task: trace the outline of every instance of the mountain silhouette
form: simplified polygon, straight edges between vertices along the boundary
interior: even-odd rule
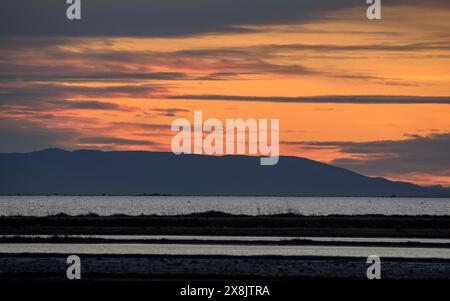
[[[435,187],[422,187],[411,183],[395,182],[380,178],[372,178],[341,168],[298,157],[280,157],[279,163],[274,166],[261,166],[258,157],[236,156],[216,157],[212,156],[186,155],[177,156],[171,153],[148,152],[132,151],[106,152],[91,150],[68,151],[57,149],[50,149],[41,151],[21,154],[0,154],[0,194],[19,194],[114,195],[164,194],[181,195],[300,196],[357,196],[450,197],[450,189]]]

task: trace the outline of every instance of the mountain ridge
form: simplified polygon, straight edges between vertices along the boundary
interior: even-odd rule
[[[435,187],[423,187],[412,183],[391,181],[383,178],[368,177],[346,169],[299,157],[282,156],[277,166],[259,166],[259,157],[239,156],[223,156],[185,155],[177,156],[171,153],[139,151],[105,151],[84,149],[71,151],[53,148],[29,153],[18,153],[0,154],[0,194],[15,194],[116,195],[168,194],[173,195],[222,195],[253,196],[330,196],[349,197],[353,196],[402,197],[450,197],[450,189]]]

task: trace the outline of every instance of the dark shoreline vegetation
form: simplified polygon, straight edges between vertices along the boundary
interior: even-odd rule
[[[19,244],[47,244],[51,243],[58,244],[165,244],[169,245],[174,244],[199,245],[205,244],[208,245],[239,245],[262,246],[325,246],[384,247],[419,248],[437,248],[450,249],[450,243],[435,243],[408,241],[406,242],[382,242],[374,241],[369,242],[347,241],[316,241],[309,239],[294,238],[277,241],[253,240],[238,240],[190,239],[178,239],[174,240],[169,238],[155,239],[114,239],[83,236],[62,236],[54,235],[47,237],[17,236],[7,237],[0,237],[0,244],[4,243]]]
[[[0,235],[91,235],[197,235],[256,236],[282,236],[295,237],[308,236],[349,237],[438,238],[450,238],[450,216],[400,216],[366,215],[347,216],[341,215],[319,216],[305,216],[294,214],[284,214],[257,216],[235,215],[212,211],[187,215],[169,216],[148,215],[132,216],[123,215],[101,216],[94,214],[75,216],[61,214],[43,217],[17,216],[0,216]]]

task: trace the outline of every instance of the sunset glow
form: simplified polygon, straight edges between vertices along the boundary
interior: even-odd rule
[[[12,142],[2,145],[2,152],[20,152],[52,147],[79,149],[170,151],[171,122],[179,117],[193,119],[193,111],[202,110],[205,118],[268,118],[280,118],[281,155],[304,157],[340,166],[371,176],[377,176],[429,185],[439,184],[450,186],[450,166],[447,162],[450,142],[450,5],[386,5],[382,22],[369,22],[365,17],[364,8],[352,7],[329,11],[306,21],[240,25],[239,30],[160,36],[84,36],[0,37],[0,124],[3,140]]]

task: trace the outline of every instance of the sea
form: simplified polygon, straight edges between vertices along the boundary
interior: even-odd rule
[[[298,214],[310,216],[345,215],[399,215],[416,216],[420,215],[441,216],[450,215],[450,198],[388,198],[366,197],[246,197],[198,196],[55,196],[0,196],[0,216],[45,216],[63,214],[75,216],[77,215],[96,214],[100,216],[119,214],[134,216],[143,215],[163,215],[168,216],[215,211],[239,215],[251,215]]]

